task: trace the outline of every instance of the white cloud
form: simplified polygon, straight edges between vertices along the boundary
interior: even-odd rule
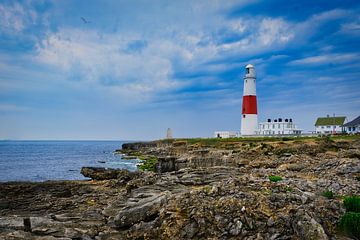
[[[6,33],[13,34],[19,33],[23,31],[28,26],[35,23],[38,17],[36,12],[28,7],[19,4],[19,3],[15,2],[11,5],[0,4],[0,30]]]
[[[241,27],[240,31],[245,31],[245,35],[237,41],[225,44],[220,45],[219,48],[226,57],[228,54],[241,56],[245,57],[249,56],[249,54],[253,55],[270,51],[285,47],[295,36],[293,29],[294,25],[280,18],[271,18],[267,17],[258,19],[260,18],[256,18],[244,20],[239,18],[238,23]],[[234,22],[229,23],[229,29],[234,28]]]
[[[118,34],[100,35],[94,31],[85,31],[74,29],[63,29],[56,33],[52,33],[36,47],[38,52],[36,58],[40,63],[52,65],[66,74],[68,78],[75,78],[84,82],[94,84],[99,84],[103,86],[112,86],[115,91],[128,95],[136,96],[161,91],[165,91],[175,87],[179,84],[174,80],[170,78],[173,73],[173,65],[171,60],[176,57],[183,59],[187,59],[191,58],[191,53],[170,42],[153,41],[148,43],[147,47],[140,52],[136,51],[132,52],[126,51],[128,44],[137,39],[135,36],[126,36]]]
[[[314,24],[317,23],[325,22],[341,18],[346,17],[351,13],[351,11],[342,9],[335,9],[327,11],[317,14],[313,15],[308,21],[314,23]]]
[[[360,33],[360,17],[357,17],[356,19],[350,22],[344,23],[341,27],[341,32],[344,33],[352,35],[359,35]]]
[[[266,18],[264,19],[263,19],[260,25],[259,36],[259,40],[264,46],[269,45],[275,42],[276,43],[285,43],[292,39],[294,36],[294,34],[291,29],[291,25],[282,19],[276,19]]]
[[[128,33],[101,34],[93,30],[83,30],[72,28],[64,28],[54,33],[49,33],[37,46],[37,61],[53,66],[67,74],[67,78],[74,78],[92,83],[99,83],[103,85],[111,86],[121,92],[132,92],[133,95],[148,94],[175,89],[184,85],[172,76],[176,71],[197,71],[203,68],[208,72],[221,71],[235,66],[222,64],[218,65],[207,64],[207,62],[218,59],[223,59],[230,55],[237,54],[241,56],[256,49],[260,51],[275,45],[284,44],[293,37],[289,25],[283,19],[275,19],[267,18],[262,20],[250,35],[237,42],[228,44],[216,43],[210,40],[202,44],[207,35],[204,31],[200,31],[196,34],[183,32],[179,32],[171,37],[153,35],[146,38]],[[140,41],[147,43],[140,50],[134,51],[128,50],[130,43]],[[233,30],[234,21],[225,26]]]
[[[209,75],[235,68],[242,68],[241,63],[229,63],[228,59],[233,58],[247,60],[254,55],[261,54],[283,49],[290,44],[309,37],[321,22],[343,17],[348,12],[341,10],[335,10],[315,15],[300,23],[289,22],[281,18],[275,18],[256,16],[252,18],[227,19],[223,13],[235,5],[240,5],[233,2],[223,5],[218,1],[211,1],[209,5],[206,1],[199,1],[190,6],[175,4],[181,10],[191,10],[179,24],[171,23],[175,19],[180,18],[179,11],[171,4],[166,6],[166,12],[150,24],[145,17],[152,18],[154,14],[153,9],[138,18],[146,24],[142,28],[152,27],[153,31],[141,30],[141,24],[133,23],[134,31],[126,28],[110,33],[88,28],[63,27],[55,32],[49,32],[44,40],[38,43],[36,60],[42,64],[53,66],[69,79],[84,81],[88,84],[95,84],[116,94],[141,99],[148,99],[160,92],[170,92],[185,86],[198,84],[197,79],[176,79],[176,73],[188,74],[200,72]],[[290,64],[318,64],[326,62],[326,56],[315,56],[294,61]],[[352,58],[351,54],[347,56],[330,56],[334,62],[346,62]],[[231,42],[224,41],[223,31],[238,38]],[[169,24],[164,18],[171,16]],[[312,23],[311,31],[307,30]],[[266,61],[276,60],[275,57]],[[243,5],[250,1],[243,1]],[[281,58],[287,56],[277,56]]]
[[[354,61],[358,61],[360,57],[358,54],[349,53],[347,54],[328,54],[313,56],[300,59],[289,62],[289,65],[313,65],[330,64],[328,63],[337,64],[341,64]]]

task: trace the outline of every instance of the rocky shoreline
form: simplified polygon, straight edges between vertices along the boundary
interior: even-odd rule
[[[125,170],[119,170],[96,168],[82,168],[82,174],[93,180],[81,181],[49,181],[41,183],[13,182],[0,184],[0,239],[96,239],[100,240],[115,239],[352,239],[338,229],[338,223],[345,212],[342,200],[347,196],[360,195],[360,138],[355,138],[331,140],[326,138],[322,139],[296,140],[290,139],[275,140],[231,141],[195,141],[179,140],[124,144],[121,152],[131,156],[140,156],[156,172],[148,171],[129,172]],[[270,176],[278,176],[278,180],[274,181]]]

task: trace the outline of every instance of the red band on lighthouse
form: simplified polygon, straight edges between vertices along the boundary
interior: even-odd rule
[[[250,95],[248,96],[243,96],[242,110],[242,114],[257,114],[257,101],[256,96]]]

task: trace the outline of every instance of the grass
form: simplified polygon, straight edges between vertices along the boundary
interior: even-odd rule
[[[328,190],[327,190],[323,192],[322,191],[322,195],[327,198],[329,199],[333,199],[335,195],[334,194],[332,191]]]
[[[216,145],[224,142],[225,143],[234,142],[232,143],[247,142],[265,142],[288,141],[297,141],[314,139],[317,140],[324,140],[324,139],[328,141],[339,140],[347,140],[360,139],[360,135],[335,135],[333,136],[320,137],[314,136],[303,136],[295,137],[297,136],[281,137],[248,137],[226,138],[202,138],[176,139],[174,140],[175,142],[180,141],[184,141],[190,144],[212,145]]]
[[[340,221],[339,226],[340,230],[347,234],[347,235],[356,239],[360,239],[360,213],[352,212],[346,212],[342,217]]]
[[[348,196],[350,197],[345,197],[344,201],[344,205],[346,209],[347,212],[353,212],[360,213],[360,196]]]
[[[278,182],[282,180],[283,180],[282,177],[274,175],[272,175],[268,177],[271,182]]]
[[[346,210],[346,212],[342,217],[338,225],[339,229],[344,232],[348,236],[356,239],[360,239],[360,196],[349,196],[344,198],[344,206]]]
[[[151,171],[156,172],[156,165],[158,161],[158,158],[154,156],[139,156],[139,160],[140,158],[143,162],[142,163],[138,165],[138,169],[142,170],[143,171]]]
[[[252,142],[250,142],[249,145],[250,148],[253,148],[257,146],[256,143]]]

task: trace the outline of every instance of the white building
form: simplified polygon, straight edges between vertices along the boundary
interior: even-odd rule
[[[353,134],[360,133],[360,116],[351,121],[347,123],[342,126],[344,131],[349,134]]]
[[[317,118],[315,125],[315,132],[318,134],[331,134],[342,133],[344,132],[344,128],[342,127],[346,119],[347,118],[343,116],[337,117],[330,117],[329,115],[326,117],[321,117]]]
[[[267,122],[263,122],[259,124],[259,128],[257,134],[260,135],[266,135],[270,136],[277,135],[300,135],[302,131],[302,129],[297,128],[297,126],[293,123],[292,119],[285,119],[279,118],[274,120],[268,119]]]
[[[238,137],[238,134],[236,132],[230,131],[215,131],[214,134],[214,138],[233,138]]]

